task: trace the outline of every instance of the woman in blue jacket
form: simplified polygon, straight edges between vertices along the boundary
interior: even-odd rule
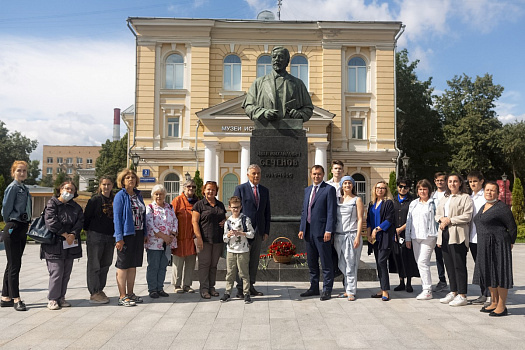
[[[3,231],[2,236],[4,242],[7,261],[3,282],[1,303],[1,307],[9,307],[13,306],[17,311],[26,311],[26,307],[19,294],[19,274],[21,267],[22,257],[26,243],[26,235],[31,217],[31,213],[32,203],[28,188],[22,183],[27,177],[28,163],[24,161],[15,161],[11,168],[11,175],[14,179],[5,190],[2,205],[2,216],[6,224]]]
[[[118,174],[116,185],[123,189],[115,195],[113,204],[115,236],[117,255],[117,259],[116,263],[117,273],[117,284],[119,292],[119,298],[118,305],[127,306],[133,306],[144,301],[137,295],[133,291],[136,273],[136,268],[142,266],[144,250],[144,243],[146,235],[146,218],[145,216],[146,208],[140,191],[136,189],[138,182],[138,178],[134,170],[129,169],[125,169]]]

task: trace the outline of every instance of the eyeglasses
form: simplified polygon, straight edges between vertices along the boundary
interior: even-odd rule
[[[411,187],[407,186],[399,185],[398,188],[401,189],[407,189],[407,190]]]
[[[191,186],[185,186],[189,189],[196,189],[196,186],[193,186],[189,185]]]
[[[377,190],[385,190],[388,188],[384,187],[376,187]]]

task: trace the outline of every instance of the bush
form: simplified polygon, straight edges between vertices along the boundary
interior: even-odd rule
[[[392,196],[394,196],[397,190],[396,181],[396,175],[395,171],[392,171],[389,176],[389,180],[388,185]]]
[[[515,221],[519,224],[524,223],[524,206],[523,208],[524,201],[524,197],[523,188],[520,178],[516,177],[513,185],[512,196],[512,211]]]
[[[522,224],[518,226],[518,230],[516,243],[525,243],[525,224]]]

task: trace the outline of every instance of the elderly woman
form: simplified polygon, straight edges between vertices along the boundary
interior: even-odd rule
[[[430,196],[432,189],[432,185],[428,180],[424,179],[419,181],[416,186],[418,197],[410,203],[407,218],[405,234],[406,246],[408,249],[412,248],[414,257],[417,262],[422,284],[422,292],[415,298],[418,300],[428,300],[432,299],[432,284],[430,268],[430,259],[433,251],[436,245],[438,225],[435,220],[436,206],[434,199]]]
[[[142,266],[146,231],[146,219],[145,215],[146,209],[141,193],[136,188],[138,181],[135,171],[129,169],[125,169],[118,174],[117,181],[117,185],[122,188],[115,196],[113,205],[114,213],[114,225],[115,231],[114,235],[116,243],[117,255],[116,267],[117,269],[117,284],[119,292],[119,298],[118,305],[127,306],[133,306],[137,303],[143,303],[142,298],[136,295],[133,290],[135,282],[136,272],[136,268]]]
[[[450,174],[447,179],[447,189],[437,208],[435,218],[439,225],[437,244],[442,249],[445,266],[449,279],[451,292],[444,297],[440,299],[440,302],[452,306],[462,306],[467,305],[467,273],[466,258],[469,240],[469,229],[473,211],[473,205],[472,200],[467,192],[464,180],[459,174]]]
[[[4,275],[2,291],[1,307],[9,307],[13,306],[16,311],[27,311],[25,303],[21,300],[19,292],[19,275],[22,261],[22,257],[26,243],[26,236],[31,218],[32,199],[28,189],[22,182],[27,178],[28,163],[24,161],[16,161],[12,164],[11,171],[11,175],[14,180],[6,187],[3,198],[1,214],[5,221],[5,226],[2,232],[2,236],[4,243],[7,262]]]
[[[384,301],[390,301],[389,291],[390,286],[387,263],[391,250],[395,234],[394,222],[395,218],[395,214],[394,207],[389,190],[388,184],[384,181],[378,181],[374,187],[373,198],[368,207],[367,224],[367,233],[368,241],[372,246],[376,262],[381,291],[371,296],[373,298],[380,298]]]
[[[173,264],[172,275],[172,282],[176,293],[181,293],[185,292],[194,293],[194,291],[191,287],[192,283],[193,272],[195,268],[196,258],[196,251],[194,239],[194,234],[192,222],[192,212],[193,206],[198,200],[196,193],[196,183],[192,180],[187,180],[183,185],[183,192],[177,197],[173,199],[172,204],[173,208],[178,220],[177,248],[172,249],[172,260]]]
[[[65,296],[73,265],[73,260],[82,257],[82,252],[80,240],[80,233],[82,229],[84,219],[84,215],[81,207],[72,199],[78,196],[76,187],[72,181],[65,181],[55,191],[55,196],[50,199],[45,208],[45,222],[47,229],[54,233],[56,237],[54,244],[41,244],[40,255],[41,259],[46,259],[50,279],[49,280],[48,308],[51,310],[57,310],[63,307],[69,307],[72,305],[65,300]]]
[[[167,297],[169,296],[163,288],[167,268],[171,254],[171,249],[177,248],[177,238],[178,220],[170,204],[165,202],[166,190],[163,185],[157,184],[152,188],[151,195],[155,202],[148,205],[146,209],[147,235],[145,246],[147,253],[148,264],[146,277],[148,285],[149,296],[152,298]]]
[[[113,186],[113,182],[109,176],[102,176],[99,180],[99,184],[98,193],[89,200],[84,211],[84,229],[87,233],[87,286],[90,293],[90,303],[95,304],[102,304],[109,303],[109,299],[103,291],[106,285],[108,271],[113,261],[114,251],[114,245],[113,202],[114,196],[112,192]]]
[[[355,180],[350,176],[343,176],[340,182],[340,194],[337,209],[337,223],[334,241],[334,245],[338,255],[338,268],[343,272],[344,278],[345,292],[339,297],[344,297],[351,301],[356,300],[357,286],[357,275],[362,247],[362,240],[360,232],[363,222],[363,217],[364,209],[362,200],[356,193]]]
[[[478,236],[478,253],[475,267],[474,278],[474,283],[482,285],[488,286],[491,294],[491,305],[484,307],[479,311],[489,313],[489,316],[505,316],[508,314],[506,306],[506,302],[508,290],[513,287],[512,258],[512,249],[517,237],[517,227],[511,211],[505,203],[498,201],[499,187],[495,181],[488,181],[485,186],[484,191],[484,195],[486,203],[474,218]]]
[[[216,199],[218,188],[216,181],[207,181],[203,186],[202,191],[204,198],[200,200],[194,205],[192,213],[192,223],[197,242],[198,262],[198,270],[200,286],[200,294],[202,298],[209,299],[213,296],[216,297],[220,295],[215,289],[217,266],[218,262],[223,250],[223,229],[226,218],[226,211],[223,203]]]
[[[417,266],[412,249],[405,244],[405,234],[407,218],[409,207],[413,199],[412,195],[410,193],[411,181],[405,178],[399,178],[397,181],[397,190],[398,192],[393,201],[395,213],[395,218],[396,238],[393,247],[393,256],[401,284],[394,288],[394,291],[400,291],[405,290],[409,293],[413,292],[411,281],[412,277],[419,277],[418,267]]]

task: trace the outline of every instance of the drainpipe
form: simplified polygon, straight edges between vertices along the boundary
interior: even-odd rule
[[[133,141],[132,145],[128,148],[128,155],[131,159],[131,150],[135,147],[136,143],[136,139],[137,121],[138,120],[137,113],[137,102],[138,80],[138,38],[137,34],[134,30],[130,24],[130,18],[128,18],[127,21],[127,25],[130,30],[135,37],[136,48],[135,67],[136,76],[135,81],[135,97],[134,110]],[[128,141],[129,139],[129,134],[128,136]]]
[[[195,151],[196,167],[197,172],[199,169],[198,149],[198,132],[201,122],[201,121],[199,118],[197,121],[195,133]]]
[[[401,25],[400,32],[399,31],[394,40],[394,113],[395,121],[394,125],[395,131],[395,148],[398,154],[396,164],[396,178],[399,178],[399,167],[400,159],[402,155],[402,150],[398,149],[397,139],[398,141],[397,132],[397,79],[396,68],[397,61],[396,63],[397,42],[401,35],[404,33],[406,25]]]

